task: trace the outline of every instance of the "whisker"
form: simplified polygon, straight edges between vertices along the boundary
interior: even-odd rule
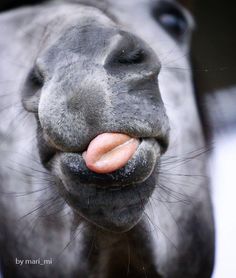
[[[172,245],[172,247],[173,245],[175,249],[178,250],[177,246],[176,246],[172,240],[168,237],[164,231],[162,231],[162,229],[153,223],[153,222],[150,218],[148,214],[145,212],[144,213],[146,217],[154,228],[158,230],[156,231],[159,231]],[[150,201],[151,203],[151,200]]]

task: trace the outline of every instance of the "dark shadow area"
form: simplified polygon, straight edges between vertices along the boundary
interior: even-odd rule
[[[233,1],[205,0],[203,1],[197,0],[195,4],[194,14],[197,26],[193,40],[193,54],[195,65],[195,73],[196,83],[199,84],[199,90],[202,92],[209,92],[236,84],[236,22],[235,17],[236,3]]]
[[[38,4],[44,2],[48,1],[46,0],[1,0],[0,3],[0,12],[3,11],[10,10],[8,9],[16,8],[21,6],[32,5]]]

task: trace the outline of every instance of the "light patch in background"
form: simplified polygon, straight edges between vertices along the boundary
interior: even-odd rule
[[[235,260],[236,240],[236,128],[224,134],[220,134],[215,137],[215,140],[213,156],[211,160],[211,165],[212,188],[214,208],[215,212],[216,230],[216,254],[215,269],[213,278],[231,278],[236,277],[236,264]],[[235,111],[236,109],[236,103],[235,105]]]

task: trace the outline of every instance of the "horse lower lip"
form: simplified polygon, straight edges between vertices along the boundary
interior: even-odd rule
[[[88,169],[82,156],[80,153],[59,153],[54,157],[52,165],[53,165],[52,170],[53,174],[59,178],[68,189],[70,191],[77,192],[77,185],[94,185],[103,187],[122,186],[126,186],[132,184],[141,183],[149,177],[153,171],[160,156],[160,146],[154,138],[148,139],[143,139],[134,155],[123,168],[119,169],[112,173],[100,174],[93,172]]]

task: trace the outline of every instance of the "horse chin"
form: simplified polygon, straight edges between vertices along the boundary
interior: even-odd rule
[[[75,213],[79,217],[101,229],[112,232],[119,232],[117,233],[125,232],[133,228],[141,219],[144,213],[145,207],[149,200],[155,187],[154,177],[151,176],[144,182],[123,187],[121,186],[117,186],[106,188],[93,185],[88,186],[86,185],[78,185],[78,191],[76,195],[67,191],[65,185],[61,183],[60,187],[62,195],[65,200]]]

